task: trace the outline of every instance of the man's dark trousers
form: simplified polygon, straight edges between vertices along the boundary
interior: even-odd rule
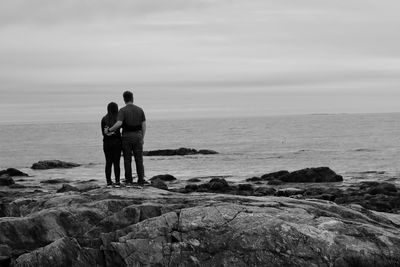
[[[136,169],[137,174],[138,178],[138,183],[140,184],[144,182],[144,176],[143,153],[143,135],[141,131],[136,132],[130,132],[128,136],[122,136],[122,148],[124,157],[124,161],[125,175],[126,183],[133,183],[132,172],[132,165],[131,167],[132,159],[132,152],[135,159]]]

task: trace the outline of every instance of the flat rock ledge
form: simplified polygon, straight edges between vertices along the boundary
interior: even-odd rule
[[[143,189],[116,189],[98,188],[83,192],[76,191],[60,192],[27,192],[23,194],[3,192],[9,200],[0,206],[3,215],[0,219],[0,266],[7,266],[158,266],[400,266],[400,215],[367,210],[357,205],[341,206],[329,201],[311,199],[307,200],[270,196],[266,197],[240,196],[205,193],[194,193],[190,195],[170,192],[147,186]]]
[[[204,149],[198,150],[191,148],[179,148],[177,149],[164,149],[160,150],[144,151],[143,154],[145,156],[176,156],[195,155],[199,155],[197,154],[206,155],[210,155],[217,154],[219,153],[213,150]]]
[[[81,165],[79,164],[70,162],[66,162],[58,160],[43,160],[45,161],[40,161],[36,163],[34,163],[31,167],[31,169],[38,170],[42,170],[60,168],[71,168],[78,167]]]

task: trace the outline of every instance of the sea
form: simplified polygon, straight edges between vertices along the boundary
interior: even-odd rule
[[[224,176],[229,180],[239,182],[248,178],[280,170],[294,171],[303,168],[325,166],[344,176],[346,182],[350,183],[360,180],[382,180],[400,183],[400,112],[390,114],[323,114],[279,116],[243,118],[220,118],[169,120],[148,120],[144,150],[171,149],[183,147],[199,149],[210,149],[220,152],[216,155],[203,155],[160,157],[145,157],[144,161],[147,179],[159,174],[171,174],[181,180],[185,180],[196,177],[205,178],[215,176]],[[100,121],[69,123],[2,124],[0,132],[0,169],[15,167],[39,179],[62,178],[81,181],[94,179],[105,182],[104,173],[104,156],[102,148],[102,138]],[[70,169],[36,170],[29,169],[35,161],[55,159],[83,164],[81,167]],[[122,175],[123,177],[123,162],[121,158]]]

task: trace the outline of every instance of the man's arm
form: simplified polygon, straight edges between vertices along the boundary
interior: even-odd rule
[[[123,122],[121,121],[117,121],[113,126],[108,129],[108,132],[112,132],[116,130],[122,126]]]
[[[142,129],[143,139],[145,137],[146,129],[146,121],[143,121],[142,124]]]

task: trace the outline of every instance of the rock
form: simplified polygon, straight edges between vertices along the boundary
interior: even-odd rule
[[[283,196],[288,197],[296,195],[302,195],[305,191],[305,189],[295,188],[282,188],[284,189],[280,189],[276,192],[276,196]]]
[[[203,149],[202,149],[198,151],[198,154],[209,155],[217,154],[219,153],[213,150]]]
[[[268,180],[281,179],[279,178],[285,175],[289,174],[289,172],[285,170],[281,171],[279,171],[275,172],[262,175],[261,178],[263,180]]]
[[[390,221],[381,216],[369,215],[346,208],[320,203],[281,198],[276,200],[270,200],[256,206],[228,204],[216,204],[208,207],[202,206],[184,209],[178,212],[172,212],[140,222],[133,226],[128,233],[124,233],[113,242],[106,245],[104,250],[107,266],[121,265],[126,266],[291,266],[397,266],[400,261],[400,231],[397,225],[390,225]]]
[[[151,182],[151,186],[152,186],[159,189],[168,190],[168,186],[160,179],[159,178],[157,179],[152,179]]]
[[[180,148],[178,149],[167,149],[148,151],[144,151],[143,154],[145,156],[178,156],[191,155],[202,154],[206,155],[215,154],[219,154],[216,151],[203,149],[198,151],[196,149],[188,148]]]
[[[338,175],[333,171],[327,167],[321,167],[317,168],[309,168],[296,171],[279,177],[279,181],[280,180],[284,182],[297,183],[311,183],[334,182],[339,182],[343,181],[343,180],[342,176]]]
[[[227,191],[231,188],[230,187],[226,180],[222,178],[212,178],[208,184],[208,188],[212,191],[218,191],[222,192]]]
[[[15,183],[15,184],[10,185],[9,187],[15,189],[19,189],[26,188],[26,186],[24,185]]]
[[[199,187],[197,184],[188,184],[190,185],[186,185],[185,188],[185,192],[190,192],[197,191]]]
[[[274,188],[268,187],[260,187],[255,189],[255,195],[258,196],[266,196],[273,195],[277,192],[276,191]]]
[[[153,181],[151,180],[158,180],[156,179],[163,181],[174,181],[178,179],[173,176],[169,174],[165,174],[163,175],[157,175],[153,177],[149,180]]]
[[[0,191],[1,202],[0,209],[7,217],[0,218],[0,263],[10,263],[19,266],[88,266],[296,266],[352,266],[382,266],[396,266],[400,259],[400,215],[374,212],[353,204],[351,208],[330,202],[315,200],[305,200],[268,196],[276,190],[269,187],[253,188],[253,194],[264,197],[258,197],[203,193],[198,190],[195,194],[188,195],[160,190],[154,188],[110,190],[103,187],[84,192],[54,192],[54,188],[49,186],[47,192],[16,192]],[[222,192],[241,193],[240,189],[251,189],[248,185],[230,186],[226,180],[219,178],[202,185],[188,184],[209,190],[213,182]],[[374,195],[366,194],[372,199],[379,196],[394,197],[380,194]],[[73,183],[78,188],[82,183]],[[314,193],[325,193],[322,189]],[[91,185],[96,183],[83,183]]]
[[[238,190],[241,191],[253,191],[253,186],[250,184],[239,184],[238,186]]]
[[[386,182],[378,183],[380,182],[362,182],[360,186],[360,190],[365,191],[365,193],[373,195],[381,194],[388,195],[394,195],[398,192],[396,187],[394,184]]]
[[[40,183],[45,184],[54,184],[65,183],[69,183],[69,181],[65,179],[59,178],[55,179],[49,179],[41,181]]]
[[[42,170],[58,168],[69,168],[78,167],[81,165],[79,164],[78,164],[70,162],[66,162],[58,160],[47,160],[43,161],[40,161],[36,163],[33,164],[31,168],[37,170]]]
[[[10,175],[8,176],[14,177],[21,176],[26,177],[29,175],[27,174],[22,172],[14,168],[9,168],[5,170],[1,170],[0,172],[0,176],[4,175],[5,174]]]
[[[274,180],[269,180],[267,184],[270,185],[280,185],[284,183],[282,181],[277,179],[272,179]]]
[[[194,183],[200,182],[202,181],[198,178],[191,178],[187,180],[187,182]]]
[[[105,266],[101,257],[96,258],[86,250],[82,248],[74,238],[69,238],[67,237],[59,239],[52,243],[44,247],[34,251],[22,255],[16,260],[15,267],[47,266],[71,267],[76,266],[98,266],[98,264]]]
[[[63,184],[61,188],[57,190],[57,194],[58,193],[73,191],[79,191],[79,189],[75,187],[68,184]]]
[[[14,180],[7,174],[2,174],[4,175],[0,175],[0,186],[9,186],[15,184]]]
[[[255,182],[263,180],[259,177],[250,177],[252,178],[247,178],[246,181],[249,182]]]

